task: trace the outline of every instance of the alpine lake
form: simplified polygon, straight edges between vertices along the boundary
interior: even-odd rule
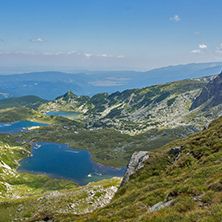
[[[52,115],[61,116],[69,118],[73,118],[77,119],[79,114],[78,112],[68,111],[49,111],[45,113],[45,114],[49,116]]]
[[[117,168],[109,166],[102,165],[93,161],[88,150],[79,150],[71,148],[64,144],[44,142],[40,142],[33,144],[31,151],[32,156],[23,159],[19,161],[19,167],[16,171],[22,173],[39,174],[43,174],[47,175],[52,178],[72,180],[80,185],[85,185],[90,182],[94,182],[99,181],[105,179],[109,179],[113,177],[121,177],[125,174],[126,166],[122,166],[121,168]],[[0,133],[6,133],[15,134],[22,131],[29,131],[34,128],[37,128],[41,126],[49,125],[50,124],[28,121],[19,121],[21,122],[7,123],[0,123]],[[48,112],[47,115],[59,115],[73,118],[77,118],[78,113],[74,112],[56,111],[58,112]]]

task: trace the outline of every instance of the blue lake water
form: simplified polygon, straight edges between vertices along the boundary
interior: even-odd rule
[[[18,121],[20,122],[8,123],[0,123],[0,132],[3,133],[8,133],[13,134],[23,131],[28,131],[27,127],[39,126],[43,126],[50,125],[45,123],[41,123],[30,121]]]
[[[52,115],[62,116],[65,117],[69,117],[77,119],[79,114],[78,112],[68,111],[51,111],[44,113],[49,116]]]
[[[94,181],[98,181],[104,179],[109,179],[115,176],[123,176],[127,167],[116,168],[95,163],[91,158],[89,151],[85,150],[79,150],[70,148],[64,144],[51,143],[45,142],[40,142],[35,144],[34,144],[31,151],[33,156],[23,159],[19,162],[20,166],[17,171],[35,174],[45,174],[53,178],[57,178],[68,179],[72,180],[76,182],[80,185],[84,185],[90,182]]]

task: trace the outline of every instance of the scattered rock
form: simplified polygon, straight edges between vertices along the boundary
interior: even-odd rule
[[[150,206],[148,210],[147,211],[147,212],[151,212],[159,210],[166,207],[169,207],[173,200],[171,200],[164,203],[165,202],[159,202],[151,207]]]
[[[19,207],[21,208],[17,209],[17,212],[21,212],[24,208],[25,207]]]
[[[71,207],[73,209],[77,206],[75,204],[71,204],[70,208]]]

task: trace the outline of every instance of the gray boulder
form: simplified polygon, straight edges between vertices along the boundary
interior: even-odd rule
[[[144,164],[143,162],[149,158],[148,152],[146,151],[138,151],[140,152],[135,152],[132,156],[129,163],[128,163],[126,171],[123,178],[122,182],[120,186],[121,188],[129,179],[130,175],[134,174],[135,172],[144,166]]]

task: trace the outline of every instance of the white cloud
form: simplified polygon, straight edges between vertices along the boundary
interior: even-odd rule
[[[176,21],[176,22],[181,20],[179,16],[180,15],[175,15],[171,18],[169,19],[175,21]]]
[[[199,32],[194,32],[195,35],[199,35],[201,33]]]
[[[197,50],[192,50],[191,53],[199,53],[203,52],[199,49],[195,49]]]
[[[46,42],[47,40],[41,38],[37,38],[35,39],[31,39],[28,41],[33,42]]]
[[[199,48],[202,49],[207,49],[208,48],[207,45],[203,44],[199,44]]]
[[[94,54],[87,53],[83,54],[87,57],[92,57],[93,55]]]
[[[208,48],[209,47],[205,44],[199,44],[198,49],[195,49],[190,52],[193,53],[205,53],[206,51],[204,50]]]
[[[52,56],[50,55],[55,56],[62,55],[65,53],[61,52],[44,52],[39,54],[46,55]]]
[[[116,56],[112,55],[109,55],[104,53],[104,54],[97,55],[98,57],[111,58],[124,58],[124,56],[122,55],[116,55],[118,56],[114,55]]]
[[[67,55],[77,54],[77,52],[75,51],[71,51],[67,52]]]
[[[98,56],[104,57],[108,57],[108,55],[106,54],[102,54]]]
[[[96,56],[96,55],[89,53],[81,53],[76,51],[62,52],[44,52],[26,51],[16,51],[12,52],[8,51],[0,51],[0,55],[20,55],[29,55],[50,56],[72,56],[72,55],[76,56],[89,58],[92,57],[112,58],[126,58],[122,55],[118,55],[116,56],[105,54],[101,54]]]
[[[124,58],[124,56],[122,55],[118,55],[117,58]]]

